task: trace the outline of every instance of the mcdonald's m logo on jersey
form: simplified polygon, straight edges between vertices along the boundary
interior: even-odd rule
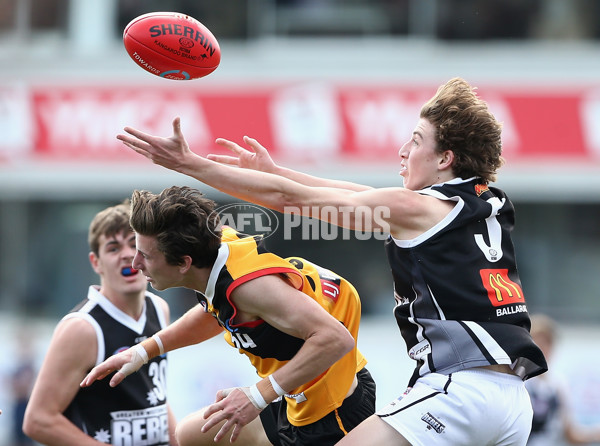
[[[511,280],[508,276],[508,269],[481,269],[480,273],[483,285],[487,290],[490,301],[494,307],[525,302],[523,293],[520,285]]]

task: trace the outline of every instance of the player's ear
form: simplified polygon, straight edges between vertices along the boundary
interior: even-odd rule
[[[92,251],[90,251],[88,255],[90,263],[94,271],[98,274],[100,274],[99,265],[99,260],[97,255]]]
[[[181,262],[179,266],[179,270],[181,274],[183,274],[187,273],[190,269],[192,265],[193,260],[192,260],[191,256],[185,255],[181,257]]]
[[[441,155],[439,161],[439,166],[440,170],[444,169],[451,168],[455,157],[454,152],[451,150],[445,150]]]

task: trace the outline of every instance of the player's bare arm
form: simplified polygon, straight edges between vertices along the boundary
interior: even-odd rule
[[[94,365],[96,361],[97,351],[97,343],[95,331],[90,323],[80,318],[70,318],[59,323],[53,335],[46,358],[36,381],[27,409],[23,428],[26,434],[37,441],[47,445],[73,446],[98,445],[102,444],[83,432],[62,414],[79,391],[79,382]]]
[[[292,359],[274,374],[278,384],[287,391],[291,390],[315,378],[348,352],[354,348],[355,340],[345,327],[325,310],[314,300],[290,285],[288,281],[279,276],[269,275],[245,283],[237,289],[238,293],[232,293],[236,306],[240,312],[262,319],[270,325],[289,335],[305,340],[304,345]],[[261,300],[255,297],[261,295]]]
[[[222,332],[223,328],[219,325],[214,317],[205,311],[204,306],[197,304],[185,313],[185,314],[175,321],[168,327],[160,331],[159,335],[163,344],[165,352],[200,343],[212,338]]]
[[[358,191],[336,187],[307,186],[282,176],[250,169],[241,169],[204,158],[191,151],[183,135],[179,118],[173,120],[173,136],[167,138],[151,135],[129,127],[125,128],[126,134],[117,136],[125,145],[159,165],[192,177],[229,195],[282,212],[291,208],[298,209],[304,216],[325,219],[331,223],[355,229],[380,230],[390,232],[399,238],[410,238],[415,233],[420,234],[439,222],[452,206],[434,198],[421,195],[401,187],[374,189],[369,188]],[[371,219],[365,222],[365,212],[353,213],[356,208],[379,210],[370,213]],[[330,206],[339,212],[319,213],[322,204]],[[243,149],[236,144],[219,140],[224,144],[238,152]],[[249,138],[248,143],[252,142],[254,150],[261,150]]]
[[[276,164],[271,157],[267,149],[263,146],[255,139],[246,136],[243,141],[251,150],[245,148],[232,141],[222,138],[217,138],[216,143],[231,151],[234,156],[211,154],[207,155],[208,159],[224,164],[271,173],[278,175],[308,186],[319,187],[328,187],[337,188],[355,191],[359,191],[373,189],[369,186],[346,181],[329,179],[317,177],[290,169]]]
[[[232,298],[238,310],[240,320],[236,318],[236,322],[261,319],[283,332],[305,340],[303,346],[291,360],[272,375],[278,385],[284,390],[288,392],[317,377],[354,347],[355,340],[342,324],[328,313],[312,299],[294,288],[286,281],[278,276],[271,275],[258,278],[245,283],[233,291]],[[215,442],[224,437],[230,429],[234,429],[231,440],[235,441],[242,427],[261,413],[254,404],[248,404],[249,398],[240,388],[219,397],[225,397],[207,408],[205,415],[208,420],[201,431],[206,432],[224,420],[227,420],[215,438]],[[257,388],[266,402],[271,401],[278,396],[271,384],[269,378],[265,378],[257,384]]]
[[[126,134],[117,135],[117,139],[121,140],[126,146],[149,159],[154,163],[192,177],[227,194],[277,210],[285,206],[288,202],[309,204],[309,200],[314,196],[314,189],[278,175],[247,169],[242,170],[204,158],[191,151],[182,133],[179,118],[175,118],[173,122],[174,134],[168,138],[150,135],[130,127],[125,128]],[[341,194],[347,194],[354,191],[349,189],[329,188]],[[324,202],[314,200],[314,206]]]
[[[428,197],[408,192],[402,188],[375,189],[371,187],[351,182],[320,178],[277,165],[270,156],[267,149],[254,139],[246,136],[243,141],[251,150],[245,148],[236,143],[223,138],[218,138],[216,142],[232,152],[233,156],[208,154],[207,158],[221,163],[275,174],[307,186],[333,188],[358,192],[367,191],[374,191],[361,198],[366,203],[372,203],[372,207],[381,206],[389,206],[390,212],[386,223],[393,235],[399,238],[409,239],[421,234],[442,220],[454,205],[450,203],[436,202]],[[369,227],[376,228],[382,228],[373,222]]]
[[[103,379],[111,373],[116,371],[110,382],[110,386],[114,387],[122,382],[128,375],[137,371],[151,358],[161,353],[157,342],[161,343],[162,351],[166,352],[205,341],[222,332],[222,327],[220,327],[212,316],[205,312],[202,306],[198,304],[169,326],[156,333],[159,341],[151,338],[111,357],[92,369],[80,383],[82,387],[90,386],[94,381]]]
[[[251,170],[242,170],[203,158],[191,151],[181,131],[180,118],[175,118],[173,122],[174,134],[168,138],[150,135],[130,127],[124,129],[126,134],[117,135],[117,139],[121,140],[126,146],[149,159],[154,163],[192,177],[233,196],[251,201],[252,197],[263,197],[259,203],[255,198],[254,202],[274,209],[285,205],[284,195],[280,191],[285,189],[280,182],[287,182],[289,187],[297,186],[302,189],[307,198],[311,196],[311,188],[303,186],[285,178],[268,173]]]

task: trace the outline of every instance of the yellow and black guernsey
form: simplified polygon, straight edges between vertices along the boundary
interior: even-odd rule
[[[282,258],[266,250],[260,236],[247,236],[224,226],[221,247],[210,275],[205,294],[196,293],[200,302],[218,321],[225,329],[225,340],[248,357],[260,377],[265,377],[279,369],[291,359],[303,345],[304,340],[289,335],[260,320],[239,324],[235,324],[236,307],[230,295],[236,287],[255,278],[272,274],[283,275],[291,285],[316,301],[329,313],[346,327],[356,340],[361,316],[361,304],[357,291],[349,282],[332,272],[301,258]],[[355,376],[367,363],[355,344],[355,348],[316,378],[286,394],[288,420],[292,425],[301,426],[313,423],[341,406]]]

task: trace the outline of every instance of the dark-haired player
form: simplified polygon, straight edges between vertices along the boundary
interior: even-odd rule
[[[176,286],[197,290],[200,303],[156,336],[106,361],[91,372],[81,385],[88,385],[117,369],[110,383],[116,385],[162,348],[166,351],[201,342],[223,332],[227,342],[249,358],[261,380],[253,386],[219,390],[216,403],[183,419],[177,427],[177,438],[181,446],[227,444],[230,440],[242,445],[319,446],[333,445],[349,431],[373,413],[375,408],[375,384],[365,367],[366,361],[356,346],[361,312],[359,294],[351,284],[336,274],[299,258],[284,259],[266,250],[260,237],[244,236],[225,226],[221,229],[212,202],[195,189],[171,187],[156,195],[146,191],[133,191],[131,224],[135,231],[138,251],[132,265],[149,278],[151,284],[157,291]]]

